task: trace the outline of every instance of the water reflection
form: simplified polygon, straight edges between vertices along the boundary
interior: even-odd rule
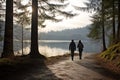
[[[59,48],[63,50],[68,50],[69,49],[69,45],[71,41],[69,40],[44,40],[40,41],[40,46],[47,46],[51,48]],[[86,40],[82,40],[82,41],[84,45],[84,52],[87,53],[96,53],[100,52],[101,48],[100,44],[101,45],[100,43],[95,43],[94,41]],[[77,45],[79,40],[75,40],[76,45]],[[98,45],[99,45],[99,46],[98,47]]]
[[[42,54],[45,56],[49,57],[54,56],[67,54],[68,52],[68,50],[64,50],[59,48],[53,48],[46,46],[39,46],[39,50],[41,53]]]
[[[70,40],[39,40],[39,49],[40,53],[46,56],[47,57],[55,56],[59,55],[63,55],[64,54],[69,53],[68,47],[69,47]],[[89,53],[95,53],[100,52],[100,49],[101,47],[97,45],[101,45],[99,43],[95,43],[91,41],[83,40],[85,41],[82,41],[84,45],[84,51],[82,52]],[[22,50],[21,42],[22,41],[14,41],[14,47],[15,55],[22,55],[22,51],[21,48]],[[28,40],[24,40],[24,47],[23,51],[24,49],[24,54],[29,54],[30,50],[30,41]],[[76,45],[78,42],[78,40],[75,40]],[[1,49],[0,51],[2,51]]]

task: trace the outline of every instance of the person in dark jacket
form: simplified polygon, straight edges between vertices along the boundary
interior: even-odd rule
[[[74,52],[76,49],[76,45],[74,41],[75,40],[72,40],[69,46],[69,50],[71,51],[71,57],[73,61],[74,56]]]
[[[82,59],[82,53],[84,46],[82,42],[81,41],[80,39],[77,46],[79,53],[79,59]]]

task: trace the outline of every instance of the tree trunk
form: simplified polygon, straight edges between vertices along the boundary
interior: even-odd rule
[[[120,42],[120,0],[118,0],[118,23],[117,36],[117,41]]]
[[[23,47],[24,49],[23,42],[23,35],[24,37],[23,30],[23,23],[22,26],[22,56],[24,56],[24,54]]]
[[[102,31],[103,35],[102,33],[103,46],[103,51],[107,50],[106,49],[106,45],[105,38],[105,32],[104,19],[105,15],[104,11],[105,13],[104,8],[104,0],[102,0]]]
[[[39,53],[38,46],[38,0],[32,0],[32,8],[33,10],[32,15],[32,19],[31,32],[31,48],[30,55],[32,58],[41,57],[39,58],[44,58],[44,56]]]
[[[3,52],[1,57],[10,57],[14,56],[13,47],[13,0],[6,0],[6,13],[5,26],[4,40]]]
[[[114,43],[116,39],[116,35],[115,31],[116,33],[115,28],[115,11],[114,0],[112,2],[113,14],[112,13],[113,19],[113,43]]]

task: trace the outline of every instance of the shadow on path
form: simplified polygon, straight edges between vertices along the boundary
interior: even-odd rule
[[[0,65],[0,80],[63,80],[55,76],[55,74],[48,68],[44,62],[45,61],[38,59],[40,60],[33,59],[31,60],[30,60],[26,63],[24,64],[23,62],[22,64],[20,63],[14,66],[8,65]]]
[[[78,64],[86,68],[98,73],[106,77],[108,77],[115,80],[120,80],[120,75],[109,70],[103,67],[99,64],[100,63],[96,61],[92,58],[86,59],[87,58],[84,59],[80,62],[75,62]]]

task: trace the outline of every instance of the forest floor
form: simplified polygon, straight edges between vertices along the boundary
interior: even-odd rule
[[[96,59],[99,58],[95,56],[98,54],[91,54],[83,53],[83,59],[81,60],[79,60],[79,56],[77,55],[75,55],[74,61],[71,60],[70,55],[59,56],[55,57],[48,58],[47,60],[35,59],[24,58],[19,58],[19,57],[12,60],[6,59],[0,60],[0,80],[120,80],[120,74],[118,73],[116,73],[110,70],[104,66],[102,64],[100,59]]]

